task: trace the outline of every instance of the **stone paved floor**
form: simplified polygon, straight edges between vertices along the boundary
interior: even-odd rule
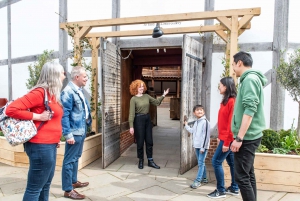
[[[179,121],[173,121],[169,120],[168,108],[159,108],[158,126],[153,128],[154,138],[154,161],[161,166],[160,171],[146,166],[141,170],[137,168],[136,145],[132,145],[121,157],[105,169],[101,169],[101,159],[96,161],[79,171],[79,181],[90,181],[90,186],[77,190],[86,195],[86,200],[97,201],[106,200],[133,201],[144,201],[148,200],[155,201],[163,200],[186,201],[200,200],[204,201],[211,200],[205,196],[215,189],[215,181],[210,180],[210,183],[194,190],[189,187],[196,174],[197,168],[194,168],[183,175],[179,175],[179,158],[180,154],[179,150],[180,146],[179,137]],[[8,166],[0,163],[0,201],[17,201],[21,200],[26,186],[26,181],[27,169]],[[295,201],[300,200],[300,194],[279,192],[263,191],[258,191],[258,201]],[[54,177],[51,187],[50,200],[58,201],[67,199],[62,197],[63,193],[61,189],[61,171],[57,170]],[[240,196],[227,196],[226,198],[217,200],[235,201],[242,200]]]

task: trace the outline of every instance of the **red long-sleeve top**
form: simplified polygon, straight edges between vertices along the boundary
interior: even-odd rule
[[[40,88],[37,88],[20,98],[14,101],[7,107],[6,111],[6,115],[17,119],[32,120],[33,116],[33,113],[41,114],[45,110],[44,101],[44,89]],[[52,119],[44,123],[38,131],[36,135],[29,141],[33,143],[46,144],[54,144],[59,142],[62,134],[62,128],[61,121],[63,113],[63,108],[56,102],[54,97],[50,97],[49,92],[48,94],[49,104],[48,104],[54,113]],[[33,121],[37,128],[40,125],[41,121]]]
[[[229,98],[229,99],[226,105],[220,104],[220,107],[218,115],[218,130],[219,134],[218,138],[223,141],[224,141],[224,143],[223,145],[228,147],[233,140],[233,134],[231,130],[231,122],[234,108],[235,98]]]

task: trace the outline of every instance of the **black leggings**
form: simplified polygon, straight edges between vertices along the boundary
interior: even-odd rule
[[[137,145],[137,157],[141,159],[145,158],[144,157],[144,140],[146,144],[146,150],[147,158],[152,158],[153,148],[152,128],[152,125],[149,113],[144,115],[136,115],[134,121],[134,134],[136,139]]]

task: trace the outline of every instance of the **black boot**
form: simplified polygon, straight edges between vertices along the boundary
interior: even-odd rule
[[[139,169],[143,169],[144,165],[143,166],[144,159],[139,159],[138,167]]]
[[[155,168],[156,169],[160,169],[160,166],[156,165],[153,160],[154,159],[150,159],[149,161],[148,159],[148,166],[151,167]]]

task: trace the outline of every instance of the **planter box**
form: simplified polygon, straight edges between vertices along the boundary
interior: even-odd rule
[[[13,166],[20,167],[28,167],[29,165],[29,161],[27,156],[24,150],[22,145],[17,146],[13,147],[6,141],[5,137],[0,136],[0,162],[3,163]],[[87,138],[85,140],[83,148],[83,152],[81,157],[79,161],[79,169],[83,169],[82,168],[96,160],[102,156],[102,134],[100,133],[95,135],[94,135]],[[62,163],[64,155],[65,147],[65,142],[62,142],[60,148],[57,149],[57,154],[56,169],[61,169],[62,167]]]
[[[261,153],[256,153],[254,165],[257,185],[257,189],[262,190],[266,190],[288,192],[300,192],[300,156],[292,155],[269,154]],[[229,186],[231,181],[229,167],[225,161],[224,166],[224,170],[226,182],[226,186]]]

